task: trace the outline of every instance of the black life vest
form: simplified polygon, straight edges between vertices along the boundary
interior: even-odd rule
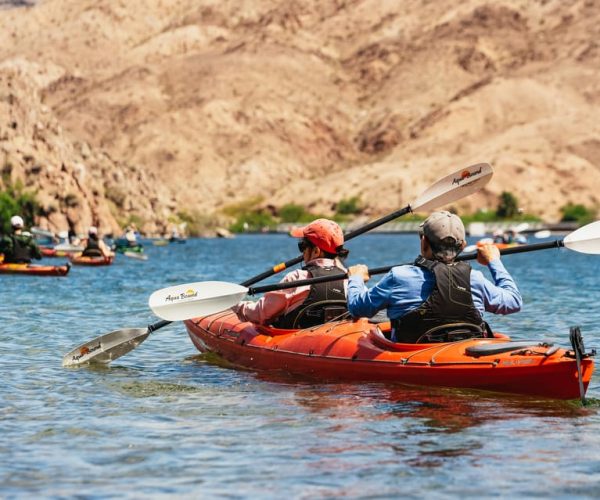
[[[307,328],[322,324],[348,311],[343,279],[337,281],[313,284],[307,297],[301,305],[288,313],[279,317],[272,325],[277,328],[289,329],[298,328]],[[324,267],[310,265],[302,268],[308,271],[311,277],[328,276],[343,273],[343,270],[334,266]]]
[[[83,256],[90,257],[99,257],[104,256],[102,252],[99,245],[99,240],[90,236],[88,239],[86,247],[82,253]]]
[[[4,261],[6,263],[31,263],[33,257],[31,249],[32,241],[32,237],[30,236],[13,234],[8,237],[12,240],[12,252],[5,256]]]
[[[401,342],[413,343],[418,342],[448,341],[453,338],[426,339],[431,332],[442,331],[442,327],[450,327],[454,325],[472,325],[475,335],[470,334],[458,338],[466,338],[476,336],[485,336],[486,326],[479,312],[473,302],[470,283],[471,266],[464,262],[456,262],[448,264],[437,261],[432,261],[419,256],[413,264],[430,271],[435,274],[435,285],[429,297],[419,307],[392,321],[396,339]]]

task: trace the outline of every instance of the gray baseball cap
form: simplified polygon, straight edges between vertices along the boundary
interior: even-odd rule
[[[425,235],[431,244],[434,255],[439,258],[445,261],[449,261],[456,257],[460,251],[462,245],[466,238],[464,225],[460,217],[447,211],[439,211],[431,214],[420,226],[421,230],[421,234]]]

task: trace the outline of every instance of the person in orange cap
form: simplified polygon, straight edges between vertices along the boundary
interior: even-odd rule
[[[346,297],[347,279],[332,282],[301,286],[294,288],[269,292],[256,302],[250,301],[241,302],[232,308],[241,320],[285,329],[298,328],[306,328],[321,324],[346,312]],[[285,275],[281,282],[288,282],[323,276],[338,274],[347,272],[340,259],[347,258],[348,252],[344,247],[344,236],[339,224],[327,219],[318,219],[304,227],[295,229],[289,234],[300,239],[297,245],[303,256],[304,265],[302,269],[292,271]]]

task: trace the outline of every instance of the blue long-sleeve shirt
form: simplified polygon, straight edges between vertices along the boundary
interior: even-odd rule
[[[428,298],[434,288],[435,276],[431,271],[413,265],[393,267],[373,288],[368,289],[360,276],[351,276],[348,283],[347,298],[349,312],[355,317],[371,317],[381,310],[387,308],[387,314],[390,319],[398,319],[419,306]],[[493,283],[486,278],[481,271],[472,269],[470,276],[471,292],[475,306],[483,316],[484,311],[500,314],[507,314],[518,312],[522,305],[522,298],[514,281],[500,260],[496,259],[490,262],[488,266],[492,276]]]

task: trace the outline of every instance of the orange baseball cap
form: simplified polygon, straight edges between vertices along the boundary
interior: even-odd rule
[[[294,229],[290,232],[291,236],[298,238],[305,238],[319,248],[326,252],[337,255],[339,247],[342,247],[344,243],[344,236],[341,227],[335,222],[328,219],[317,219],[306,226]]]

